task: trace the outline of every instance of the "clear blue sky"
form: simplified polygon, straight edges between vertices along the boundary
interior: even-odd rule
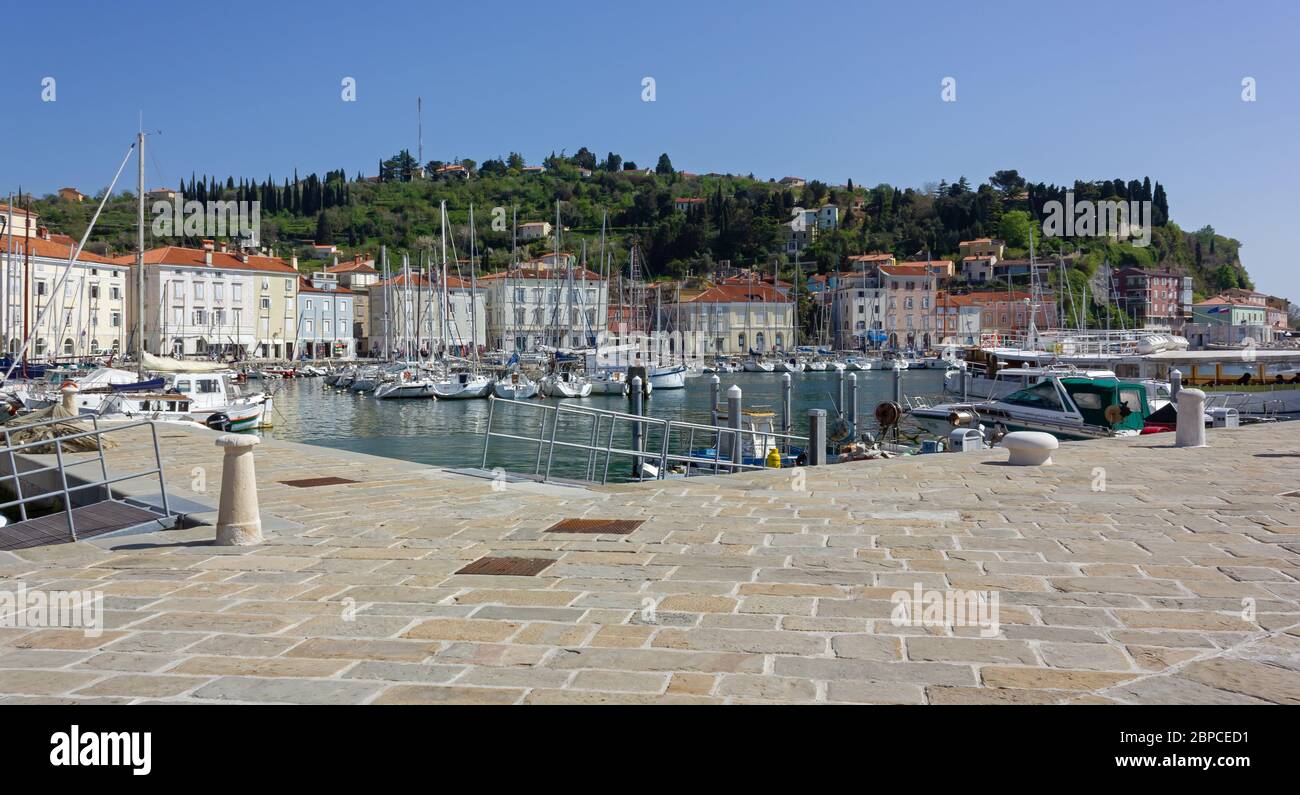
[[[1244,243],[1243,260],[1260,289],[1300,301],[1293,260],[1300,172],[1300,4],[1289,2],[918,3],[914,2],[557,2],[357,2],[176,4],[4,1],[6,78],[0,82],[0,192],[22,188],[41,193],[69,184],[91,192],[107,184],[143,113],[153,137],[148,183],[171,187],[191,172],[275,177],[338,168],[374,174],[378,159],[416,144],[415,97],[424,97],[424,159],[489,158],[517,149],[533,162],[553,151],[586,147],[649,165],[665,150],[679,169],[915,185],[963,176],[978,183],[1000,168],[1016,168],[1030,180],[1057,181],[1150,176],[1167,185],[1173,219],[1187,230],[1209,224]],[[940,80],[957,78],[957,102],[940,102]],[[342,103],[340,80],[355,77],[358,102]],[[57,102],[41,102],[41,79],[57,79]],[[1256,78],[1258,101],[1241,102],[1241,80]],[[641,102],[641,79],[657,80],[657,101]]]

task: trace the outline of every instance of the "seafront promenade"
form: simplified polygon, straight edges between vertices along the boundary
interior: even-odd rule
[[[1300,422],[1209,431],[1210,448],[1173,449],[1173,434],[1062,445],[1051,468],[1008,467],[1002,450],[592,488],[495,482],[415,464],[266,439],[255,451],[267,541],[256,547],[212,547],[210,526],[0,554],[0,589],[95,590],[103,593],[105,630],[96,638],[75,629],[0,628],[0,703],[46,702],[537,703],[1300,703]],[[997,592],[999,627],[991,637],[978,626],[901,626],[891,619],[897,591]],[[178,495],[216,506],[222,467],[214,433],[159,426],[169,483]],[[565,519],[641,520],[625,533],[548,532]],[[457,573],[485,556],[529,559],[506,575]],[[115,467],[153,461],[144,443],[111,451]],[[281,481],[330,477],[356,482],[294,488]]]

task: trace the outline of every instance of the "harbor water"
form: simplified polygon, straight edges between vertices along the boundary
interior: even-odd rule
[[[489,414],[488,400],[379,400],[370,395],[332,389],[316,378],[263,382],[262,387],[275,392],[274,428],[264,432],[274,438],[450,468],[477,468],[483,466],[484,436]],[[492,430],[532,439],[542,433],[549,442],[554,415],[540,407],[560,405],[629,412],[630,402],[626,397],[601,395],[571,400],[536,399],[526,407],[496,401]],[[710,425],[709,375],[686,379],[686,389],[655,391],[645,402],[645,416]],[[792,373],[793,434],[806,435],[808,409],[825,409],[831,417],[836,416],[840,385],[838,372]],[[775,373],[721,373],[720,402],[725,403],[726,390],[733,384],[742,388],[744,410],[773,412],[780,425],[782,376]],[[891,371],[857,371],[859,430],[875,431],[873,412],[879,403],[892,400],[895,388]],[[492,438],[486,468],[531,475],[538,466],[538,444],[531,442]],[[935,401],[942,399],[943,369],[912,369],[903,373],[903,394]],[[551,470],[553,476],[586,479],[591,461],[586,451],[557,448]],[[589,443],[593,423],[588,417],[564,414],[554,435],[558,441]],[[609,481],[627,480],[630,475],[631,459],[615,456],[610,464]],[[619,421],[614,428],[614,446],[629,448],[632,424]],[[600,444],[608,443],[610,421],[603,421]],[[658,451],[662,443],[656,430],[647,449]],[[712,446],[712,439],[698,439],[695,449]],[[674,449],[684,448],[689,440],[673,440]],[[603,455],[595,467],[603,470]]]

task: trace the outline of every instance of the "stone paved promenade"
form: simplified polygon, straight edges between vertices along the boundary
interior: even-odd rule
[[[1300,423],[1210,432],[1210,449],[1172,450],[1173,435],[1063,445],[1052,468],[1004,467],[1005,450],[593,489],[494,484],[412,464],[268,440],[256,449],[262,511],[303,525],[253,548],[211,547],[212,527],[0,554],[0,588],[91,589],[104,592],[106,631],[94,639],[77,630],[0,628],[0,702],[625,703],[1300,703],[1300,498],[1283,496],[1300,488]],[[998,591],[1001,627],[997,637],[981,637],[979,628],[909,627],[891,623],[892,593],[921,588]],[[177,489],[190,489],[196,465],[207,473],[206,501],[215,505],[221,466],[213,434],[160,426],[170,479]],[[538,576],[457,575],[460,568],[487,555],[553,559]],[[554,534],[545,529],[568,517],[645,519],[630,535]],[[330,474],[360,482],[298,490],[277,481]],[[122,448],[111,455],[124,464],[137,454]]]

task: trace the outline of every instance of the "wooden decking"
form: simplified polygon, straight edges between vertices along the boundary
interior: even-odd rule
[[[84,540],[157,520],[163,518],[157,513],[113,500],[109,500],[73,509],[72,513],[78,540]],[[68,526],[68,518],[64,510],[0,528],[0,551],[10,551],[54,544],[71,543],[73,539]]]

